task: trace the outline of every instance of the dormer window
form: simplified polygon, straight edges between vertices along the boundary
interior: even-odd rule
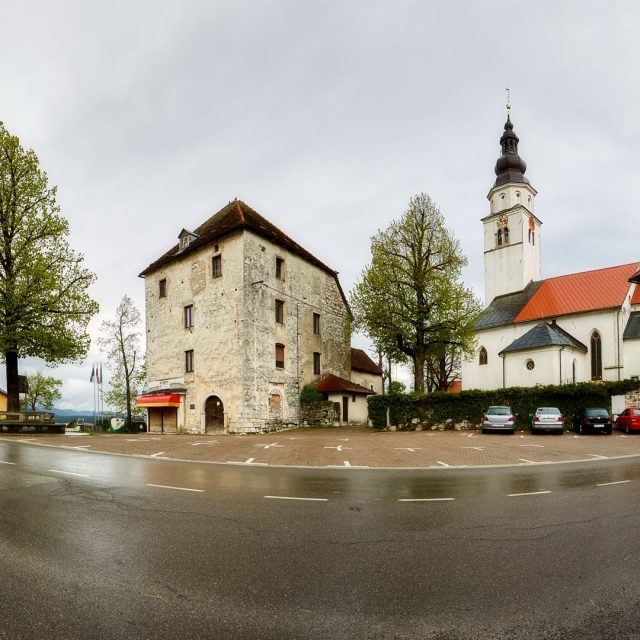
[[[185,229],[184,228],[178,236],[179,242],[179,251],[182,251],[187,248],[190,244],[199,237],[194,233]]]

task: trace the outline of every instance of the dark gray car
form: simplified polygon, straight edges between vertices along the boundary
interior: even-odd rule
[[[482,425],[482,433],[486,433],[488,431],[507,431],[514,434],[515,428],[515,419],[516,417],[509,406],[490,406],[483,416]]]

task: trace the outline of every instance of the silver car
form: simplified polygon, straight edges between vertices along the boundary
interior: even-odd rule
[[[509,406],[490,406],[483,416],[482,425],[482,433],[493,430],[507,431],[514,434],[515,428],[515,421],[516,417]]]
[[[552,407],[539,407],[531,418],[531,430],[532,434],[541,431],[550,431],[561,434],[564,432],[564,419],[559,409]]]

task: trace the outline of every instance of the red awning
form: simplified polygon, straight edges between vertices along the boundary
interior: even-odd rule
[[[136,403],[136,407],[145,407],[149,408],[158,407],[180,407],[180,394],[156,394],[154,395],[144,395],[137,398]]]

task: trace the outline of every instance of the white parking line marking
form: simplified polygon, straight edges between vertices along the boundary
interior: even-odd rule
[[[547,494],[551,493],[550,489],[545,491],[532,492],[520,493],[508,494],[508,497],[517,497],[521,496],[538,495]]]
[[[525,447],[531,447],[544,448],[544,445],[532,444],[524,444],[518,446]]]
[[[268,463],[258,463],[254,462],[255,458],[251,457],[244,461],[227,461],[227,464],[234,464],[241,465],[243,464],[257,466],[269,466]]]
[[[473,437],[476,435],[472,433],[467,436],[468,438]]]
[[[84,474],[72,472],[61,470],[50,469],[47,471],[51,472],[74,476],[79,477],[87,477],[85,478],[91,477],[87,474]]]
[[[87,444],[89,445],[82,445],[71,447],[69,448],[78,449],[86,449],[91,447],[93,445]]]
[[[185,491],[194,492],[203,492],[205,491],[201,489],[197,489],[181,487],[172,486],[147,483],[147,486],[158,488],[163,488],[168,489]]]
[[[347,467],[351,467],[351,463],[348,461],[344,461],[344,466]]]
[[[608,459],[607,456],[605,456],[598,454],[585,454],[587,455],[594,458],[595,459]]]
[[[429,502],[450,501],[454,501],[454,498],[412,498],[410,499],[398,499],[399,502]]]
[[[264,449],[276,448],[280,448],[285,446],[284,445],[276,443],[270,443],[272,444],[262,445],[253,445],[256,447],[260,447]]]
[[[445,467],[450,467],[450,465],[438,460],[437,459],[437,464],[442,466]]]
[[[293,500],[306,501],[328,502],[328,498],[313,498],[303,497],[283,496],[279,496],[265,495],[264,498],[269,499]]]
[[[595,485],[597,486],[607,486],[621,484],[625,483],[629,483],[632,481],[630,480],[624,480],[620,481],[618,481],[603,483],[599,483]]]
[[[524,459],[518,459],[521,461],[527,463],[535,464],[535,462],[530,460]]]
[[[167,452],[158,452],[158,453],[150,455],[149,457],[154,458],[156,458],[164,455]]]
[[[19,442],[30,442],[34,440],[34,438],[22,438],[24,439],[20,439]]]
[[[396,447],[395,450],[406,450],[411,452],[415,452],[422,448],[415,448],[403,447],[405,448]]]
[[[473,449],[480,451],[482,451],[486,448],[484,447],[468,446],[464,446],[460,448],[464,448]]]
[[[16,463],[5,461],[0,461],[0,464],[15,465]]]
[[[216,440],[212,440],[214,441],[200,441],[192,443],[192,446],[196,446],[206,444],[204,445],[210,444],[214,444],[220,442]]]
[[[326,446],[323,448],[328,449],[335,449],[338,451],[336,452],[341,452],[344,450],[351,450],[351,448],[350,447],[346,447],[342,445],[339,445],[334,447],[332,446]]]

